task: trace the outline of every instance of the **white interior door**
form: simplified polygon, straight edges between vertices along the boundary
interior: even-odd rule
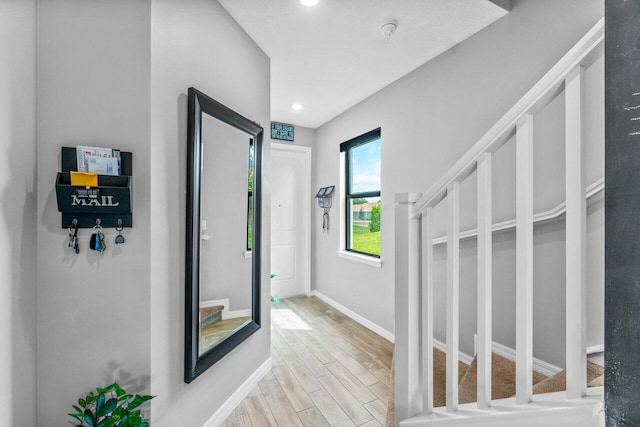
[[[310,167],[311,149],[307,147],[302,147],[276,143],[272,143],[271,158],[271,273],[277,275],[271,281],[271,295],[277,295],[282,298],[310,293],[310,203]]]

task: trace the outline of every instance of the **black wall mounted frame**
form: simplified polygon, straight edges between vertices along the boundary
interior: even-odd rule
[[[186,238],[185,275],[185,310],[184,381],[188,384],[249,337],[260,329],[261,325],[261,195],[262,145],[263,131],[262,127],[253,122],[194,88],[189,88],[188,93],[187,154]],[[207,114],[246,133],[253,140],[254,146],[253,219],[252,252],[252,320],[209,351],[199,357],[199,316],[200,262],[201,208],[200,204],[201,186],[202,143],[202,114]]]

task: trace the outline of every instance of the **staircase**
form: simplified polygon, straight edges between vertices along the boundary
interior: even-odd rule
[[[603,387],[586,387],[602,375],[602,368],[588,363],[586,334],[587,198],[601,191],[604,186],[602,179],[587,187],[584,125],[587,120],[584,107],[585,69],[603,55],[604,25],[603,19],[584,37],[438,181],[423,194],[405,193],[396,195],[395,222],[395,413],[394,424],[402,426],[472,425],[477,426],[603,426]],[[547,220],[550,216],[565,218],[565,277],[566,369],[550,378],[542,378],[534,372],[533,323],[533,273],[534,223]],[[564,96],[565,178],[566,201],[552,212],[534,213],[533,186],[534,118],[559,96]],[[515,365],[492,353],[492,315],[501,308],[492,306],[493,233],[504,229],[515,229]],[[471,237],[477,239],[477,354],[469,367],[460,365],[460,240]],[[510,140],[515,142],[515,219],[493,224],[492,205],[492,158]],[[434,352],[434,294],[436,285],[442,285],[446,294],[446,353]],[[477,199],[477,229],[461,231],[461,186],[473,175],[476,181],[475,192]],[[446,243],[446,283],[435,283],[434,247]],[[444,208],[446,213],[446,237],[437,239],[434,223]]]
[[[214,324],[222,319],[222,313],[225,307],[221,305],[213,305],[215,306],[201,307],[200,310],[200,331]]]
[[[492,384],[491,399],[496,400],[509,398],[515,396],[515,363],[495,353],[492,353]],[[458,403],[464,404],[477,402],[477,355],[469,366],[459,361],[459,376]],[[433,387],[434,391],[434,407],[446,407],[446,354],[435,348],[433,356],[434,362]],[[560,392],[566,390],[566,371],[563,370],[549,377],[534,371],[532,375],[533,395]],[[586,369],[587,387],[602,387],[604,376],[604,367],[588,361]],[[393,427],[393,405],[390,404],[386,427]],[[390,401],[393,402],[393,396],[390,396]]]

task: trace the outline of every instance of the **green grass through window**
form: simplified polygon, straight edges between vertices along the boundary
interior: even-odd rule
[[[359,251],[380,256],[380,231],[375,232],[371,232],[369,226],[358,225],[354,224],[353,228],[352,249]]]

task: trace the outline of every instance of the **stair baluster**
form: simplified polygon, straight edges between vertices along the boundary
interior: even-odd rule
[[[422,372],[423,408],[423,413],[432,413],[434,404],[433,369],[434,362],[433,351],[433,327],[434,317],[433,313],[434,285],[433,265],[434,261],[433,252],[433,208],[428,207],[422,217],[422,254],[423,258],[422,263],[423,268],[422,289],[422,338],[423,342],[422,349]]]
[[[532,354],[533,320],[533,118],[532,114],[525,114],[517,124],[516,137],[516,402],[519,404],[530,403],[532,395],[532,378],[533,358]]]
[[[578,66],[568,76],[565,83],[566,169],[566,335],[566,348],[567,394],[569,398],[580,398],[586,395],[586,223],[585,157],[585,149],[583,136],[584,98],[584,67]]]
[[[492,375],[492,246],[492,154],[487,152],[479,157],[477,164],[477,218],[478,237],[477,242],[478,252],[477,267],[478,271],[477,322],[478,337],[477,346],[477,403],[479,408],[485,408],[491,405]]]
[[[447,372],[446,385],[446,406],[448,411],[456,411],[458,407],[458,380],[459,334],[459,262],[460,202],[460,182],[454,181],[447,188],[447,243],[447,299],[446,332],[447,341],[446,368]]]

